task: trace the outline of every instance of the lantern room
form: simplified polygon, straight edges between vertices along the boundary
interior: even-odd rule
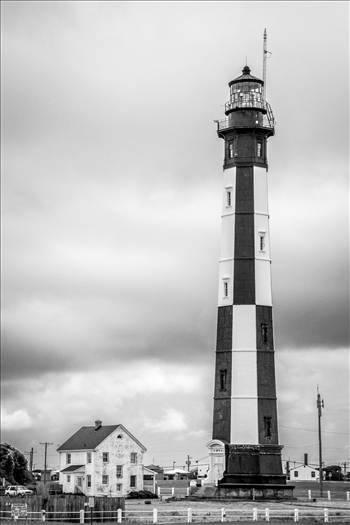
[[[233,80],[229,83],[230,91],[230,100],[225,105],[225,113],[227,115],[233,111],[244,109],[252,109],[259,110],[264,113],[266,113],[266,104],[264,99],[263,86],[264,82],[261,80],[251,75],[249,66],[245,66],[242,71],[242,75]]]

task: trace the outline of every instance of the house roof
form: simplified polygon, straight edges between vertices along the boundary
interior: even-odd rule
[[[318,467],[312,467],[309,465],[298,465],[300,466],[293,467],[289,469],[290,471],[295,470],[299,470],[303,468],[307,468],[314,471],[318,471]]]
[[[72,472],[76,470],[80,469],[84,467],[84,465],[71,465],[67,467],[66,468],[61,470],[61,472]]]
[[[145,451],[146,451],[145,446],[132,435],[123,425],[119,424],[115,425],[110,425],[100,426],[96,431],[95,426],[86,426],[82,427],[58,448],[57,451],[74,450],[92,450],[94,449],[111,434],[117,429],[121,429]]]
[[[146,472],[147,472],[154,476],[156,475],[156,472],[155,471],[148,468],[144,466],[143,467],[143,471]]]

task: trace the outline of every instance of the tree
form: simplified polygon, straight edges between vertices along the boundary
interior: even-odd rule
[[[6,443],[2,443],[0,446],[0,477],[4,478],[8,483],[12,484],[16,483],[21,484],[32,481],[33,478],[27,467],[27,461],[22,453],[14,447]]]

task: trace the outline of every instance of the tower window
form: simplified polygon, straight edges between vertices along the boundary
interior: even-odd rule
[[[228,142],[228,155],[230,159],[234,158],[234,142],[235,141],[231,140],[229,141]]]
[[[261,252],[265,252],[266,245],[265,238],[265,232],[259,232],[259,251]]]
[[[269,416],[265,416],[264,419],[264,434],[265,438],[271,438],[272,433],[271,435],[272,418]]]
[[[262,143],[263,142],[259,141],[257,143],[257,157],[260,158],[262,157]]]
[[[227,298],[229,295],[229,280],[227,279],[226,278],[223,282],[223,292],[224,298]]]
[[[267,323],[261,323],[261,330],[262,341],[265,346],[268,342],[268,327]]]
[[[220,390],[226,390],[227,372],[227,370],[225,369],[221,370],[220,371]]]
[[[227,190],[226,193],[226,205],[227,207],[231,207],[232,205],[232,197],[231,190]]]

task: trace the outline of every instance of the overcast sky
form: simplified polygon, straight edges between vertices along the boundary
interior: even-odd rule
[[[229,81],[240,74],[246,59],[254,75],[262,77],[262,32],[267,26],[269,51],[266,94],[277,120],[276,135],[269,140],[269,191],[277,381],[280,435],[284,459],[301,461],[307,451],[311,462],[317,462],[317,416],[315,400],[317,384],[325,400],[323,423],[324,459],[327,464],[350,460],[348,407],[349,389],[348,318],[348,8],[347,2],[17,2],[2,2],[2,267],[3,423],[2,439],[26,451],[34,446],[36,466],[42,466],[42,440],[55,443],[49,450],[49,466],[58,466],[55,448],[80,427],[101,419],[104,424],[122,423],[148,448],[146,462],[184,465],[186,454],[202,462],[207,454],[205,445],[211,437],[223,150],[212,120],[223,118]]]

